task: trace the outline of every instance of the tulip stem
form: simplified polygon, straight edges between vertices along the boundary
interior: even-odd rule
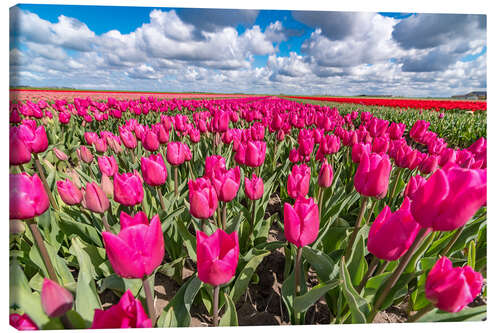
[[[27,221],[29,227],[42,258],[48,273],[50,279],[57,283],[58,283],[58,279],[48,253],[47,249],[45,245],[37,224],[33,219]]]
[[[176,199],[178,196],[178,167],[176,166],[174,166],[174,188]]]
[[[357,292],[359,293],[365,286],[368,280],[373,274],[375,271],[380,260],[376,257],[373,257],[370,263],[367,271],[359,285],[356,289]]]
[[[302,247],[298,247],[297,252],[296,258],[295,273],[295,279],[294,298],[296,298],[300,293],[300,281],[301,265]],[[299,320],[300,320],[299,316],[300,314],[294,310],[295,322],[296,320],[295,324],[299,324]]]
[[[465,227],[465,225],[463,225],[463,226],[457,229],[454,235],[451,240],[450,240],[446,246],[440,253],[441,256],[446,256],[448,252],[449,251],[460,236],[462,233]]]
[[[323,188],[321,187],[319,187],[318,195],[318,199],[319,215],[320,223],[321,225],[322,217],[322,210],[323,192]]]
[[[64,313],[60,318],[61,323],[62,323],[64,328],[67,329],[74,329],[73,324],[72,326],[71,322],[67,316],[66,312],[65,314]]]
[[[368,322],[371,323],[378,312],[388,294],[394,286],[413,256],[413,254],[423,240],[425,236],[428,229],[426,228],[422,228],[417,235],[412,245],[401,259],[396,269],[392,274],[389,279],[385,284],[383,289],[380,295],[375,302],[372,310],[368,318]]]
[[[218,327],[219,318],[218,317],[219,294],[220,286],[218,285],[214,287],[213,302],[213,323],[214,327]]]
[[[38,155],[39,154],[34,153],[35,163],[37,169],[41,180],[46,191],[50,202],[53,208],[58,211],[60,209],[59,208],[51,192],[47,182],[43,168],[39,160]]]
[[[368,197],[363,196],[360,211],[354,228],[353,232],[350,237],[348,245],[346,249],[346,252],[345,257],[348,259],[350,256],[355,239],[360,229],[361,225],[362,219],[365,213],[368,201]]]
[[[107,217],[105,211],[102,216],[102,220],[104,227],[107,232],[111,232],[111,228],[107,220]]]
[[[383,265],[380,265],[375,273],[375,275],[378,275],[384,273],[385,270],[388,266],[390,262],[391,261],[385,261],[381,264]]]
[[[155,325],[156,319],[156,315],[154,306],[153,295],[150,285],[148,281],[149,276],[144,276],[142,280],[142,282],[144,290],[146,296],[146,300],[148,311],[148,313],[152,323],[152,327],[156,326]]]
[[[160,204],[162,210],[165,211],[165,205],[163,196],[161,192],[160,187],[156,187],[157,194],[159,198]]]
[[[225,232],[226,226],[226,219],[227,215],[226,217],[227,212],[226,208],[227,202],[223,202],[222,211],[222,230],[224,230]]]
[[[372,216],[376,206],[378,202],[379,201],[374,200],[372,204],[371,208],[367,217],[366,222],[368,225],[370,222],[370,220]]]
[[[430,303],[425,307],[420,310],[415,314],[409,317],[407,321],[408,322],[414,322],[422,317],[427,313],[433,309],[434,309],[434,304]]]
[[[394,196],[396,191],[397,185],[399,182],[403,169],[398,167],[398,171],[397,173],[395,183],[394,181],[393,186],[390,195],[388,199],[388,203],[390,204],[394,199]]]

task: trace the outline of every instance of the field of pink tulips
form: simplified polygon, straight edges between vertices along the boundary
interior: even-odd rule
[[[20,330],[41,329],[331,324],[387,322],[411,322],[478,321],[486,319],[486,160],[485,115],[426,111],[403,112],[389,108],[316,105],[277,97],[253,96],[218,99],[173,99],[147,95],[141,96],[66,98],[56,97],[16,99],[10,102],[10,324]]]

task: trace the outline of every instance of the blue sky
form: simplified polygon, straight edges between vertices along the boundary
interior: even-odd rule
[[[362,94],[391,94],[397,96],[444,96],[486,89],[486,16],[455,14],[381,13],[272,10],[229,10],[150,7],[75,6],[52,5],[19,5],[10,9],[10,38],[11,85],[62,86],[75,88],[141,90],[351,95]]]

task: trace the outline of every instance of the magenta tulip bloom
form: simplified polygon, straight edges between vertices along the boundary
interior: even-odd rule
[[[238,233],[234,232],[230,234],[225,233],[222,229],[217,229],[212,235],[208,236],[203,231],[197,231],[196,235],[197,239],[197,262],[198,276],[200,280],[213,286],[218,286],[229,282],[235,274],[239,257],[239,250]]]
[[[47,149],[48,145],[48,141],[46,133],[44,126],[38,126],[34,131],[34,137],[32,141],[30,142],[31,146],[31,150],[35,153],[38,153],[43,152]]]
[[[419,166],[419,170],[424,174],[429,174],[434,172],[438,167],[439,156],[437,155],[427,155],[422,161]]]
[[[352,154],[351,152],[352,161],[357,164],[360,163],[362,154],[365,153],[369,154],[371,151],[371,145],[369,144],[357,143],[352,146]]]
[[[327,162],[323,162],[320,169],[318,177],[318,185],[321,187],[330,187],[333,181],[333,170],[332,166],[328,163]]]
[[[41,292],[41,301],[44,312],[50,317],[59,317],[63,315],[72,308],[74,299],[72,294],[67,290],[55,282],[49,279],[44,278]]]
[[[117,173],[114,178],[113,182],[114,188],[114,200],[117,202],[126,206],[133,206],[142,202],[144,196],[144,192],[142,184],[142,180],[138,173],[134,169],[134,173],[127,173],[121,174]]]
[[[408,249],[412,244],[421,227],[416,223],[410,211],[410,202],[409,198],[405,198],[400,209],[391,214],[390,206],[385,206],[375,220],[370,228],[367,244],[367,250],[380,259],[391,261],[399,259]]]
[[[112,306],[106,310],[96,309],[94,313],[94,317],[91,329],[131,328],[152,328],[152,323],[146,314],[139,300],[135,299],[131,291],[127,290],[122,296],[118,304]]]
[[[405,189],[404,193],[404,197],[409,197],[412,201],[415,197],[415,194],[419,188],[425,184],[427,180],[423,177],[419,175],[414,175],[416,176],[411,177]]]
[[[98,138],[94,143],[94,146],[97,152],[100,153],[105,153],[107,150],[107,143],[105,139]]]
[[[82,204],[85,208],[97,213],[104,213],[109,207],[110,203],[104,192],[98,184],[94,183],[87,183],[84,193],[83,202]]]
[[[70,205],[74,205],[79,204],[82,200],[83,199],[83,195],[81,191],[68,179],[67,179],[63,181],[58,181],[56,182],[57,190],[61,198],[66,204]]]
[[[487,192],[486,173],[486,169],[465,169],[455,166],[450,167],[438,170],[429,178],[425,184],[418,189],[412,202],[411,211],[416,220],[421,226],[426,228],[430,227],[434,230],[445,231],[453,230],[465,225],[481,206],[485,205]]]
[[[229,170],[219,169],[216,170],[212,179],[211,180],[217,194],[218,200],[224,202],[228,202],[234,199],[238,192],[240,184],[240,169],[237,165],[236,167]]]
[[[311,172],[309,167],[305,164],[300,165],[294,165],[291,172],[288,177],[287,184],[287,190],[288,194],[291,198],[296,199],[301,196],[304,197],[309,193],[310,174]]]
[[[100,168],[101,173],[109,177],[113,177],[118,171],[118,166],[114,156],[102,156],[97,158],[98,162],[99,170]]]
[[[397,140],[401,138],[402,138],[403,135],[405,130],[406,125],[402,123],[391,123],[391,124],[388,129],[389,136],[391,140]]]
[[[136,214],[133,216],[128,215],[128,214],[123,211],[120,214],[120,226],[122,231],[126,228],[140,224],[149,225],[149,222],[147,217],[145,213],[141,211],[140,211]]]
[[[453,163],[455,163],[457,159],[457,152],[452,148],[446,148],[440,153],[439,158],[439,166],[442,167],[448,163],[448,162]]]
[[[247,197],[251,200],[257,200],[261,198],[263,194],[264,188],[263,178],[258,177],[254,174],[253,173],[250,179],[245,177],[245,193]]]
[[[27,330],[25,331],[32,330],[39,330],[39,329],[36,324],[32,321],[30,317],[26,314],[21,315],[16,313],[11,313],[9,316],[9,324],[16,329],[22,331]]]
[[[316,240],[319,230],[319,210],[317,205],[312,198],[307,199],[303,197],[299,197],[295,202],[293,207],[289,203],[285,203],[284,208],[284,224],[285,236],[288,241],[294,244],[299,248],[310,244]]]
[[[424,137],[430,125],[430,123],[426,121],[422,120],[417,120],[414,124],[410,130],[410,137],[418,142],[420,142]]]
[[[218,199],[217,194],[213,186],[208,178],[202,177],[195,180],[189,180],[188,183],[189,192],[190,210],[191,215],[197,218],[202,219],[207,219],[213,215],[218,205]]]
[[[122,129],[120,126],[119,131],[120,139],[127,148],[131,149],[135,149],[137,146],[137,140],[133,132],[129,130],[125,129]]]
[[[185,160],[185,155],[184,148],[181,142],[169,142],[167,145],[167,155],[166,155],[168,163],[175,166],[182,164]]]
[[[289,153],[289,159],[291,163],[296,163],[300,160],[300,156],[298,150],[296,149],[291,149]]]
[[[21,165],[27,163],[31,160],[31,147],[22,140],[19,136],[15,135],[11,135],[9,143],[9,160],[11,165]]]
[[[157,134],[152,130],[147,130],[142,141],[143,147],[147,150],[151,152],[158,150],[160,143]]]
[[[54,147],[53,150],[53,152],[59,160],[64,161],[68,160],[68,156],[65,153],[58,149]]]
[[[77,154],[80,160],[81,160],[86,163],[91,163],[92,161],[94,156],[86,146],[82,146],[78,149],[77,150]]]
[[[386,153],[388,152],[389,146],[389,138],[385,136],[382,136],[374,138],[371,148],[373,152],[381,154]]]
[[[10,219],[30,219],[36,216],[42,215],[49,207],[49,199],[41,181],[37,174],[30,176],[24,172],[20,174],[10,174],[9,178],[10,196]]]
[[[124,278],[142,278],[151,274],[161,263],[163,259],[165,251],[164,246],[164,239],[158,214],[151,219],[149,225],[141,223],[123,228],[123,223],[121,222],[122,228],[118,235],[108,232],[102,233],[107,256],[115,273]]]
[[[237,163],[245,165],[251,167],[257,167],[263,164],[265,159],[266,151],[266,142],[262,141],[249,141],[247,142],[241,142],[236,152],[235,159]]]
[[[443,311],[455,313],[460,311],[467,305],[473,301],[481,291],[483,280],[481,273],[476,272],[469,266],[452,268],[452,262],[446,257],[442,257],[436,263],[429,273],[425,284],[426,296],[437,308]]]
[[[153,186],[158,186],[162,185],[166,182],[167,176],[167,170],[162,156],[159,154],[155,155],[153,154],[148,157],[141,157],[141,169],[144,180],[148,185]]]
[[[378,199],[384,198],[387,193],[389,180],[391,169],[391,164],[389,158],[385,153],[381,155],[374,153],[368,154],[364,152],[354,178],[354,184],[357,191],[362,195],[375,197]]]
[[[220,169],[224,171],[226,167],[226,163],[225,158],[219,155],[210,155],[212,156],[207,156],[205,160],[205,172],[204,176],[208,178],[212,179],[215,171]]]
[[[85,132],[84,134],[84,138],[87,144],[89,145],[93,145],[99,137],[99,135],[97,133],[93,132]]]

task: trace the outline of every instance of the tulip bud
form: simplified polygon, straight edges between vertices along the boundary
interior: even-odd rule
[[[53,150],[54,153],[59,160],[64,161],[68,160],[68,156],[65,153],[58,149],[54,147]]]
[[[312,198],[307,199],[300,196],[292,207],[289,203],[285,203],[284,210],[284,224],[285,236],[288,241],[294,244],[298,247],[302,247],[310,244],[316,240],[319,230],[319,210],[317,205]]]
[[[30,219],[36,216],[42,215],[49,207],[49,200],[47,194],[41,181],[37,174],[30,176],[24,172],[20,174],[10,174],[9,178],[10,196],[10,219]]]
[[[80,190],[68,179],[64,180],[66,181],[58,181],[56,182],[57,190],[61,198],[66,204],[70,205],[74,205],[78,204],[82,201],[83,197],[83,196]]]
[[[419,170],[424,174],[428,174],[432,173],[438,168],[438,164],[439,156],[437,155],[429,155],[424,159],[423,159],[419,166]]]
[[[9,159],[11,165],[21,165],[27,163],[31,160],[31,147],[24,142],[21,138],[16,135],[11,135],[9,143]]]
[[[28,330],[40,330],[37,326],[26,313],[22,315],[15,313],[11,313],[9,316],[9,324],[16,329],[21,331]]]
[[[189,192],[190,210],[190,214],[197,218],[202,219],[207,219],[213,215],[218,205],[218,201],[217,194],[213,186],[208,178],[202,177],[195,180],[189,180],[188,183]]]
[[[67,290],[55,282],[49,279],[44,278],[41,293],[41,300],[43,309],[46,314],[50,317],[59,317],[63,315],[72,308],[74,299],[72,294]]]
[[[78,150],[77,148],[77,154],[79,159],[86,163],[91,163],[93,159],[93,156],[89,149],[85,146],[82,145]]]
[[[208,236],[203,231],[197,231],[196,235],[197,239],[197,260],[198,276],[200,280],[213,286],[218,286],[229,282],[235,274],[238,262],[239,254],[238,232],[234,232],[230,234],[225,233],[222,229],[217,229],[212,235]]]
[[[352,161],[357,164],[360,163],[361,157],[363,153],[365,153],[370,154],[371,150],[371,145],[369,144],[357,143],[352,146]]]
[[[387,193],[389,180],[391,169],[391,164],[389,158],[386,154],[381,155],[374,153],[368,154],[363,152],[360,163],[354,177],[354,184],[357,191],[362,195],[375,197],[378,199],[384,198]]]
[[[118,166],[114,156],[101,156],[97,158],[98,160],[98,165],[100,170],[102,174],[107,176],[109,177],[113,177],[118,171]]]
[[[123,211],[120,214],[120,222],[121,230],[123,230],[126,228],[141,224],[148,225],[149,225],[149,222],[147,217],[145,213],[141,211],[139,211],[136,215],[132,216],[129,215]]]
[[[176,166],[181,164],[184,163],[186,157],[184,148],[181,142],[169,142],[167,145],[167,161],[172,165]]]
[[[481,273],[476,272],[469,266],[453,268],[452,263],[447,257],[442,257],[436,263],[429,273],[425,285],[426,297],[440,310],[453,313],[461,311],[467,305],[473,301],[481,291],[483,280]]]
[[[328,163],[324,161],[321,166],[318,177],[318,185],[321,187],[330,187],[333,181],[333,170],[332,166]]]
[[[113,182],[114,188],[114,200],[117,202],[126,206],[133,206],[141,203],[144,197],[144,192],[141,179],[138,173],[134,169],[134,173],[115,174]]]
[[[288,177],[287,184],[287,190],[288,194],[291,198],[296,199],[300,196],[306,197],[309,191],[310,175],[311,172],[309,167],[305,163],[300,165],[294,165],[291,172]]]
[[[235,168],[228,170],[222,169],[218,169],[214,172],[214,176],[211,180],[217,194],[218,200],[224,202],[228,202],[234,199],[237,195],[240,183],[240,169],[237,165]]]
[[[142,143],[145,149],[151,152],[158,150],[160,142],[159,143],[158,137],[155,132],[151,130],[147,130],[144,137],[142,141]]]
[[[99,138],[94,142],[94,146],[97,152],[100,153],[105,153],[107,150],[107,144],[105,140],[100,138]]]
[[[414,175],[416,176],[411,177],[405,189],[404,193],[404,197],[408,197],[412,200],[413,200],[418,189],[425,184],[427,180],[423,177],[419,175]]]
[[[102,173],[101,182],[101,187],[103,191],[106,195],[107,197],[112,198],[114,193],[113,183],[109,177],[107,175],[103,174]]]
[[[160,154],[152,155],[148,158],[144,157],[141,157],[141,168],[142,174],[146,183],[151,186],[158,186],[162,185],[166,182],[167,174],[167,170],[163,158]]]
[[[212,179],[215,172],[215,171],[220,169],[225,170],[226,166],[226,163],[225,158],[219,155],[210,155],[212,156],[207,156],[205,160],[205,172],[204,176],[210,179]]]
[[[257,200],[261,198],[263,194],[264,188],[264,184],[262,178],[258,177],[254,174],[252,174],[252,178],[250,179],[245,177],[245,193],[247,197],[251,200]]]
[[[97,184],[93,182],[94,183],[87,183],[84,193],[83,204],[82,204],[85,208],[97,213],[104,213],[108,209],[110,204],[108,199],[102,189]]]

